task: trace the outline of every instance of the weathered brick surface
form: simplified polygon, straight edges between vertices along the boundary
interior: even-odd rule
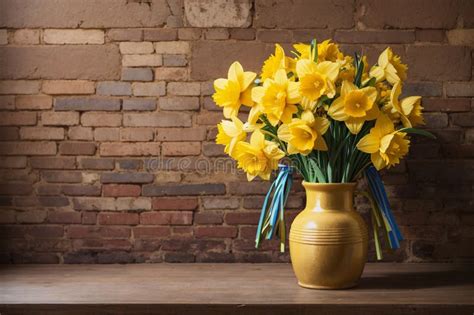
[[[17,109],[32,110],[39,110],[48,109],[52,107],[52,97],[44,95],[35,95],[33,96],[27,95],[23,96],[17,96],[15,99],[15,106]]]
[[[50,29],[46,29],[43,34],[43,41],[48,44],[104,44],[104,32],[101,30],[66,30]]]
[[[55,110],[60,111],[65,111],[69,110],[78,111],[90,111],[94,110],[103,111],[115,111],[120,109],[120,104],[121,104],[119,99],[95,97],[69,97],[67,98],[56,98],[54,105]]]
[[[155,110],[156,108],[156,100],[152,98],[149,99],[145,98],[136,98],[132,99],[124,99],[123,102],[122,107],[124,111],[148,111]]]
[[[152,81],[153,79],[153,73],[151,69],[145,68],[123,68],[122,71],[122,75],[121,77],[122,81]]]
[[[255,4],[255,19],[254,24],[256,27],[269,28],[287,28],[291,29],[296,28],[349,28],[353,26],[354,22],[353,16],[354,2],[346,0],[326,0],[322,1],[300,0],[292,2],[276,2],[272,0],[257,0]],[[318,12],[318,18],[314,18],[314,12]],[[286,18],[275,18],[284,16]]]
[[[152,27],[163,25],[170,12],[165,0],[152,0],[148,6],[136,1],[122,1],[118,3],[114,0],[95,0],[86,2],[80,1],[69,3],[59,2],[52,0],[43,0],[40,7],[34,0],[22,1],[8,0],[1,2],[0,11],[3,12],[0,27],[25,28],[47,27],[66,28],[82,27],[86,28],[139,27],[147,26]]]
[[[158,55],[154,54],[152,55],[124,55],[122,58],[122,65],[125,67],[144,67],[161,66],[163,61],[162,55]]]
[[[165,82],[158,82],[156,83],[134,83],[132,87],[133,87],[133,95],[138,96],[161,96],[165,95],[166,91],[165,90]]]
[[[212,99],[214,79],[226,76],[229,64],[237,59],[247,71],[260,72],[263,60],[274,51],[274,42],[282,43],[287,55],[291,55],[290,43],[334,39],[345,53],[363,51],[372,63],[386,46],[391,46],[409,66],[408,81],[404,83],[404,95],[422,95],[427,129],[436,135],[436,141],[413,136],[410,155],[401,165],[382,174],[393,210],[405,237],[402,248],[385,259],[401,261],[472,261],[474,257],[470,244],[474,217],[469,211],[473,205],[472,191],[474,159],[473,1],[428,0],[317,0],[278,1],[274,0],[119,0],[58,1],[54,0],[2,0],[0,5],[0,221],[7,262],[17,263],[218,262],[289,261],[288,254],[278,254],[278,242],[265,242],[257,253],[254,247],[256,225],[269,183],[261,181],[247,182],[242,174],[232,172],[235,165],[215,142],[216,124],[224,118]],[[287,204],[288,224],[306,203],[301,185],[296,184]],[[367,206],[363,200],[357,200],[357,206],[366,212]],[[375,259],[371,249],[369,259]]]
[[[79,45],[77,46],[65,45],[63,46],[14,46],[0,47],[0,79],[92,79],[90,80],[116,79],[120,79],[120,54],[117,46],[111,45]]]

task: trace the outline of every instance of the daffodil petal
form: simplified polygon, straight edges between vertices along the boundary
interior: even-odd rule
[[[328,113],[328,115],[332,117],[334,120],[343,121],[347,119],[348,117],[346,113],[344,111],[344,97],[342,96],[338,98],[329,106]]]
[[[387,164],[386,163],[378,153],[374,153],[372,154],[371,155],[371,160],[376,169],[379,170],[383,169]]]
[[[366,153],[374,153],[378,151],[380,146],[380,138],[378,137],[373,133],[370,133],[365,136],[358,142],[356,146],[358,150],[359,150]]]

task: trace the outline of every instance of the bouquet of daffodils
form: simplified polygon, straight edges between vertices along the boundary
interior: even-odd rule
[[[309,44],[295,44],[291,56],[287,56],[281,46],[277,44],[274,53],[264,63],[260,75],[243,69],[239,62],[234,62],[229,68],[228,77],[215,80],[213,98],[216,104],[223,109],[224,120],[218,125],[217,143],[225,146],[225,152],[237,161],[237,165],[247,173],[248,181],[258,177],[269,181],[272,171],[279,169],[279,173],[272,185],[263,206],[256,239],[257,247],[262,236],[268,239],[278,233],[284,250],[285,235],[283,210],[291,185],[291,169],[295,168],[307,182],[324,183],[340,183],[355,182],[365,174],[370,189],[364,194],[372,203],[377,255],[381,259],[381,254],[376,227],[384,226],[391,248],[397,248],[402,238],[391,212],[383,185],[377,171],[394,166],[408,153],[410,142],[409,133],[433,136],[429,133],[414,127],[424,124],[420,96],[400,97],[404,80],[407,75],[407,67],[389,47],[380,54],[376,65],[369,67],[366,56],[357,55],[353,57],[345,55],[340,51],[338,45],[328,40],[318,43],[314,40]],[[292,168],[279,164],[285,156],[291,163]],[[242,106],[247,107],[248,111],[241,111]]]

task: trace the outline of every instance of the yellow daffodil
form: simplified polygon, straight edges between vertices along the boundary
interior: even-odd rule
[[[324,61],[316,63],[308,59],[300,59],[296,65],[296,70],[299,80],[300,85],[299,90],[301,95],[307,98],[311,101],[313,101],[319,98],[323,95],[326,95],[330,98],[334,97],[336,93],[335,81],[339,73],[339,65],[340,64],[328,61]]]
[[[281,151],[275,142],[265,140],[263,133],[257,129],[253,133],[250,139],[250,143],[244,142],[242,141],[237,143],[235,155],[238,163],[238,167],[244,170],[247,174],[247,179],[250,181],[259,175],[262,179],[269,180],[272,170],[278,169],[278,161],[286,155],[282,150]]]
[[[345,80],[353,82],[354,81],[355,73],[355,68],[353,62],[353,58],[349,56],[346,56],[342,59],[337,61],[340,65],[340,69],[338,78],[341,82]]]
[[[328,119],[321,117],[314,117],[314,114],[310,111],[304,111],[301,118],[293,118],[290,123],[281,125],[278,130],[278,138],[288,143],[287,150],[289,154],[295,154],[299,153],[305,155],[309,154],[314,149],[324,151],[329,150],[323,137],[329,127],[330,123]]]
[[[342,60],[344,57],[342,53],[340,52],[338,44],[332,43],[331,44],[331,40],[326,40],[316,46],[318,46],[318,62],[323,61],[328,61],[335,62],[338,60]]]
[[[405,138],[406,133],[397,131],[394,129],[394,125],[388,117],[384,115],[380,115],[376,122],[375,127],[371,129],[369,133],[361,139],[357,145],[357,147],[360,151],[371,154],[371,160],[375,167],[379,170],[385,167],[390,167],[399,163],[401,158],[407,154],[409,147],[410,141]]]
[[[276,44],[275,47],[275,53],[268,58],[264,63],[262,69],[261,80],[265,80],[269,78],[273,78],[278,70],[283,69],[291,72],[294,67],[294,60],[290,58],[285,56],[285,53],[283,49],[280,45]]]
[[[335,120],[340,121],[344,121],[347,127],[352,134],[357,134],[362,127],[365,121],[373,120],[376,119],[380,112],[375,101],[377,97],[377,90],[373,87],[367,87],[359,89],[352,83],[348,81],[343,81],[341,89],[341,94],[331,105],[328,110],[328,114]]]
[[[285,122],[290,122],[293,114],[297,112],[297,107],[296,105],[301,99],[298,89],[299,83],[289,80],[285,70],[281,69],[276,72],[274,79],[266,79],[261,87],[256,87],[252,89],[252,98],[257,104],[259,110],[266,115],[271,124],[275,126],[280,121]]]
[[[399,97],[401,93],[402,86],[400,81],[393,86],[390,96],[390,101],[387,107],[391,110],[389,116],[395,119],[400,119],[404,127],[413,127],[418,125],[425,124],[422,116],[421,96],[411,96],[403,99],[399,102]]]
[[[232,157],[234,157],[235,146],[237,143],[246,139],[246,133],[244,130],[244,125],[240,119],[235,116],[230,119],[233,121],[224,120],[219,124],[217,125],[218,129],[218,133],[216,137],[216,143],[218,144],[225,145],[224,152],[228,154]]]
[[[252,106],[253,102],[251,98],[252,83],[256,76],[256,73],[252,72],[245,72],[239,62],[234,62],[230,67],[228,71],[228,78],[226,79],[221,78],[214,81],[214,86],[215,92],[213,96],[213,100],[218,106],[223,107],[223,113],[225,118],[229,118],[237,116],[241,105]]]
[[[401,80],[405,80],[408,67],[402,63],[400,57],[394,54],[391,48],[386,48],[378,58],[378,65],[373,67],[370,72],[370,76],[376,78],[377,82],[382,81],[386,79],[389,83],[393,85],[397,82]]]
[[[329,61],[334,62],[338,60],[342,60],[345,56],[341,53],[337,44],[331,43],[331,40],[325,40],[317,45],[318,53],[318,62],[323,61]],[[311,59],[311,46],[307,44],[298,43],[293,46],[300,56],[299,55],[299,59]]]
[[[311,46],[307,44],[300,43],[292,45],[294,48],[299,55],[299,59],[310,59],[311,57]]]

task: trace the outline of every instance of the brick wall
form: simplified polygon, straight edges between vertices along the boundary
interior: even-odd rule
[[[278,41],[288,49],[291,42],[334,38],[346,53],[358,51],[368,54],[371,63],[388,44],[409,64],[409,81],[405,89],[407,93],[423,95],[428,129],[438,136],[438,141],[417,139],[406,162],[384,176],[396,216],[407,239],[400,250],[387,256],[386,260],[407,261],[444,260],[474,260],[474,224],[474,111],[473,51],[474,41],[474,2],[469,0],[305,0],[283,1],[261,0],[183,0],[81,0],[67,1],[1,0],[0,5],[0,182],[1,261],[19,263],[98,263],[121,262],[288,261],[288,255],[278,253],[276,242],[265,243],[259,252],[252,248],[259,211],[268,183],[260,182],[247,183],[243,174],[231,172],[232,163],[214,143],[215,124],[223,117],[210,98],[213,79],[224,75],[231,61],[240,60],[246,69],[256,70]],[[304,204],[301,188],[298,184],[288,206],[289,220]],[[360,211],[367,214],[367,206],[359,202]]]

